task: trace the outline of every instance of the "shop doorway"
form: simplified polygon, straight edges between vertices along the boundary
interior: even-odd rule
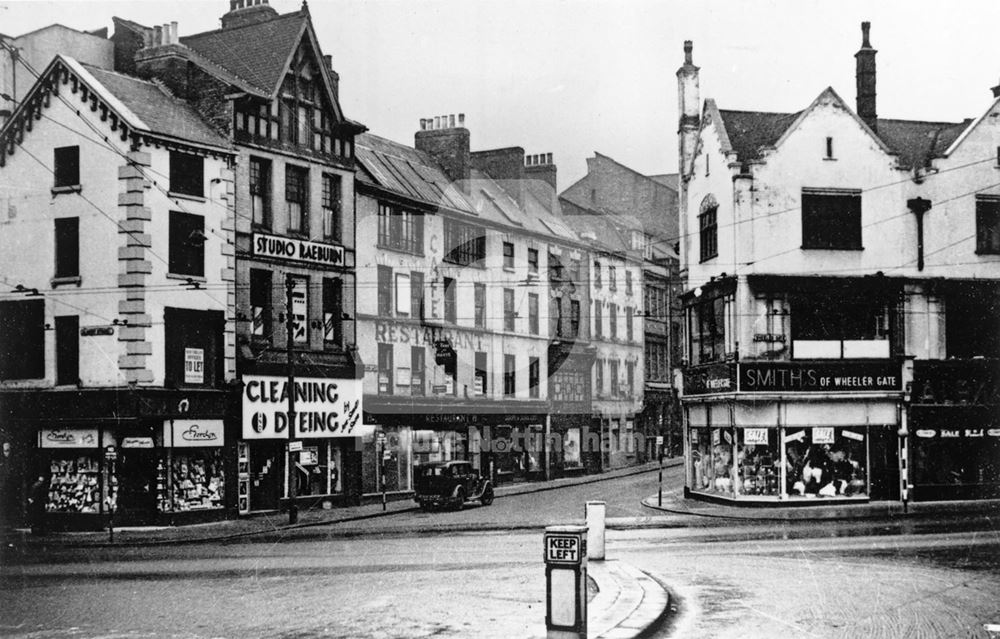
[[[117,523],[122,524],[151,522],[157,510],[157,495],[164,490],[163,477],[158,480],[157,469],[159,460],[156,450],[120,448],[116,471],[118,486],[115,517]]]
[[[872,500],[886,500],[895,501],[900,499],[900,484],[898,438],[895,425],[885,427],[872,426],[869,430],[870,444],[870,494]]]
[[[269,510],[278,510],[280,494],[283,483],[283,465],[278,462],[283,451],[283,442],[274,443],[268,442],[256,442],[250,445],[250,509],[254,511]]]

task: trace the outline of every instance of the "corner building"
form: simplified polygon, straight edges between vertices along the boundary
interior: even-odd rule
[[[998,96],[978,118],[952,122],[894,120],[877,117],[875,51],[865,22],[856,62],[858,92],[855,109],[829,87],[804,109],[791,113],[725,110],[698,95],[699,69],[693,63],[691,42],[685,44],[685,62],[679,69],[682,258],[688,282],[684,296],[686,343],[682,401],[685,421],[686,493],[697,497],[763,503],[814,503],[836,501],[959,499],[996,496],[998,487],[997,371],[1000,318],[996,304],[1000,271],[1000,193],[995,184]]]

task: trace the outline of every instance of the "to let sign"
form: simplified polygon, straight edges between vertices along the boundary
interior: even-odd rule
[[[581,563],[581,538],[576,535],[547,535],[545,538],[545,559],[547,563],[556,563],[577,564]]]

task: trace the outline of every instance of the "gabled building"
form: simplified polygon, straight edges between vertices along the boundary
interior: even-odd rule
[[[1000,192],[996,184],[1000,89],[979,118],[945,123],[888,119],[877,117],[875,51],[865,22],[861,49],[855,54],[858,92],[854,109],[829,87],[800,112],[730,111],[698,96],[699,68],[693,65],[691,42],[685,43],[685,62],[679,71],[682,258],[687,274],[684,392],[689,493],[724,499],[799,500],[937,499],[997,496],[1000,431],[996,427],[1000,347],[1000,263]]]
[[[116,19],[117,63],[164,84],[191,105],[237,148],[235,242],[230,248],[235,258],[236,294],[229,302],[235,310],[237,362],[243,396],[233,410],[238,449],[240,512],[274,510],[291,498],[306,505],[354,503],[360,496],[361,363],[357,356],[354,318],[355,268],[354,200],[355,136],[366,128],[346,117],[339,103],[339,78],[321,49],[305,3],[300,11],[280,15],[265,2],[232,1],[217,30],[180,37],[177,22],[149,28],[127,20]],[[288,403],[288,375],[295,375],[295,415]]]
[[[230,304],[236,286],[232,252],[234,220],[233,171],[236,156],[228,141],[202,120],[196,111],[158,84],[109,71],[59,55],[45,68],[0,131],[0,437],[23,463],[22,487],[42,475],[49,483],[46,517],[54,528],[103,528],[111,511],[119,524],[186,523],[229,516],[236,511],[235,441],[224,429],[229,384],[236,378],[234,331]],[[3,515],[17,522],[16,509]]]

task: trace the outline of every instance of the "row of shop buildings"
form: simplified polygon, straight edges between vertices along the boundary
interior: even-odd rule
[[[18,79],[4,84],[9,102],[0,117],[0,433],[6,452],[0,462],[5,523],[20,523],[26,491],[40,476],[48,487],[47,518],[53,527],[103,527],[112,511],[117,524],[188,523],[281,509],[293,500],[304,507],[332,507],[412,494],[414,465],[433,460],[466,459],[497,482],[547,479],[635,464],[658,453],[657,436],[680,441],[671,377],[672,286],[676,286],[676,252],[653,239],[675,237],[676,215],[676,185],[647,177],[628,186],[649,196],[638,210],[657,223],[637,224],[598,196],[608,188],[592,166],[589,204],[569,191],[559,197],[551,154],[526,155],[521,147],[472,152],[463,116],[425,118],[410,147],[369,133],[340,109],[338,75],[322,52],[307,9],[279,16],[267,3],[233,0],[218,30],[180,38],[176,23],[149,28],[117,17],[111,38],[59,28],[0,41]],[[654,406],[642,403],[648,387],[659,393]]]
[[[804,109],[793,113],[724,110],[711,99],[701,102],[691,43],[685,43],[685,61],[679,70],[682,261],[687,282],[684,294],[685,332],[682,402],[685,428],[686,494],[702,498],[756,504],[806,504],[832,501],[979,499],[1000,497],[1000,191],[997,185],[1000,142],[1000,88],[980,116],[954,123],[883,119],[876,114],[876,69],[868,22],[862,24],[862,48],[855,54],[858,95],[854,109],[829,87]]]

